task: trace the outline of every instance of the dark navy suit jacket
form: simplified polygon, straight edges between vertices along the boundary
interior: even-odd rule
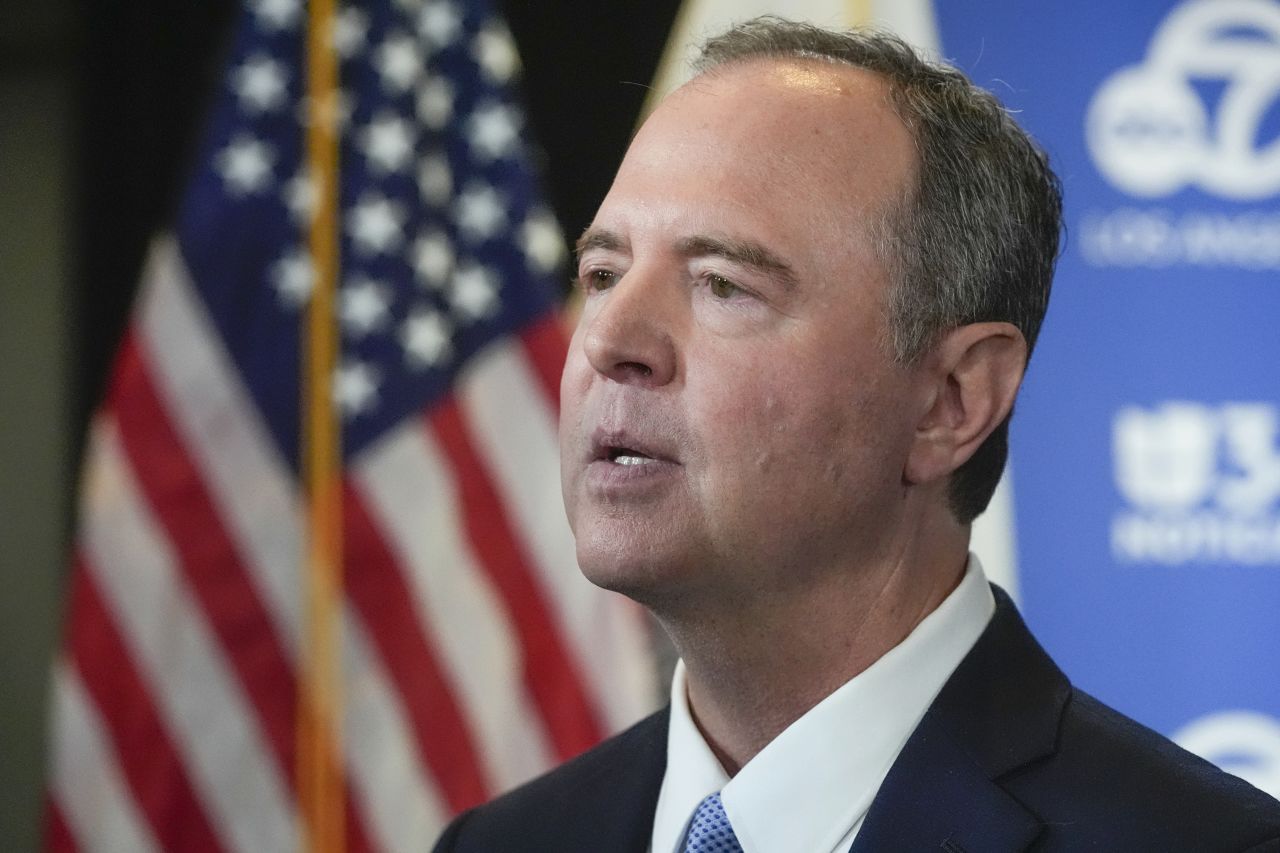
[[[1280,802],[1194,756],[1073,687],[1030,634],[1007,596],[996,588],[996,612],[984,633],[945,685],[897,759],[872,804],[850,853],[933,851],[999,853],[1014,851],[1105,851],[1119,853],[1174,853],[1280,852]],[[453,821],[437,844],[436,853],[497,853],[501,851],[608,853],[647,850],[665,764],[668,712],[663,710],[552,772]]]

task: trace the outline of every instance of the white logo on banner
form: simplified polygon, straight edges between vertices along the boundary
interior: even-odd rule
[[[1190,185],[1233,202],[1257,202],[1280,194],[1280,142],[1273,125],[1280,99],[1280,4],[1273,0],[1192,0],[1174,8],[1155,29],[1142,62],[1117,70],[1098,87],[1088,108],[1084,129],[1088,148],[1099,171],[1116,189],[1139,198],[1165,198]],[[1163,268],[1178,265],[1258,271],[1280,269],[1280,217],[1273,207],[1236,212],[1218,210],[1146,208],[1129,205],[1112,210],[1089,210],[1081,218],[1078,243],[1083,259],[1094,266]],[[1207,103],[1195,83],[1222,90],[1214,105]]]
[[[1210,714],[1192,722],[1176,733],[1173,738],[1179,745],[1243,779],[1274,797],[1280,798],[1280,722],[1268,715],[1251,711],[1227,711]]]
[[[1270,0],[1193,0],[1171,11],[1154,34],[1143,63],[1116,71],[1097,91],[1090,106],[1086,126],[1089,149],[1100,170],[1117,188],[1139,197],[1166,196],[1190,184],[1232,200],[1256,200],[1280,192],[1280,139],[1267,143],[1259,138],[1261,121],[1280,97],[1280,5]],[[1194,78],[1226,84],[1217,110],[1212,116],[1191,83]]]
[[[1194,402],[1167,402],[1152,410],[1130,405],[1118,410],[1113,421],[1113,455],[1116,486],[1128,504],[1113,517],[1111,536],[1113,556],[1119,562],[1143,562],[1176,565],[1191,562],[1280,563],[1280,447],[1280,410],[1271,403],[1228,403],[1216,407]]]

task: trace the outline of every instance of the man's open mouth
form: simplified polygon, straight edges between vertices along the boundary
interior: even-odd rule
[[[637,450],[627,448],[619,447],[609,449],[607,457],[610,461],[623,465],[637,465],[655,461],[654,458]]]
[[[607,431],[601,430],[593,437],[591,459],[598,461],[604,461],[623,466],[635,466],[672,461],[667,453],[653,443],[622,431]]]

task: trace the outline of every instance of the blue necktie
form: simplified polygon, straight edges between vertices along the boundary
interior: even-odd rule
[[[699,805],[692,817],[683,848],[684,853],[742,853],[742,848],[739,843],[722,805],[719,792],[707,796]]]

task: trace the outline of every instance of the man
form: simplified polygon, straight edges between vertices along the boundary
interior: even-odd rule
[[[578,253],[585,305],[562,381],[563,490],[582,569],[591,581],[639,600],[656,614],[680,653],[670,708],[541,779],[460,818],[443,835],[437,850],[746,851],[1280,850],[1280,804],[1074,690],[1030,636],[1006,597],[989,586],[967,548],[971,520],[986,506],[1004,463],[1006,422],[1046,306],[1060,227],[1059,187],[1043,156],[993,99],[950,69],[925,64],[897,39],[871,33],[840,34],[762,18],[708,43],[693,80],[668,98],[639,131]]]

